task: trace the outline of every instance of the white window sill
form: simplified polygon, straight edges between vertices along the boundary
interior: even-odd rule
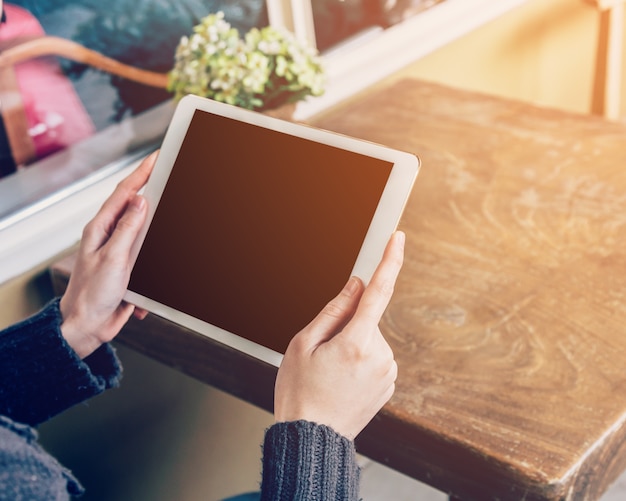
[[[80,144],[64,156],[72,167],[57,166],[57,171],[35,170],[8,183],[0,182],[0,285],[43,264],[77,243],[84,227],[119,181],[137,162],[137,144],[146,144],[145,136],[157,138],[165,131],[172,112],[164,108],[124,122]],[[326,95],[297,105],[295,119],[303,120],[335,104],[452,41],[522,4],[526,0],[447,0],[400,24],[385,30],[372,30],[331,51],[325,56],[329,80]],[[20,209],[7,218],[5,207],[9,198],[34,201],[19,205]],[[50,182],[68,185],[66,189],[41,196]],[[75,171],[79,178],[68,180],[64,178]],[[99,166],[110,165],[103,170],[93,168],[94,162]],[[128,156],[128,151],[136,151],[135,156]]]

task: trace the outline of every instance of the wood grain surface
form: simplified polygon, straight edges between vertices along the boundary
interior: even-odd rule
[[[597,499],[625,465],[626,371],[626,126],[406,79],[353,101],[313,121],[314,125],[416,153],[424,163],[400,227],[407,232],[406,261],[382,328],[395,351],[400,371],[396,393],[379,420],[364,437],[363,448],[398,469],[466,499]]]
[[[402,80],[359,96],[312,121],[313,125],[416,153],[423,165],[400,226],[407,234],[406,260],[392,301],[381,326],[395,352],[400,369],[395,396],[357,439],[358,451],[465,501],[502,500],[596,500],[626,465],[626,301],[626,126],[596,118],[579,116],[412,80]],[[220,388],[271,410],[274,369],[151,315],[144,323],[132,322],[119,338],[138,350]],[[62,263],[51,270],[61,292],[69,267]]]

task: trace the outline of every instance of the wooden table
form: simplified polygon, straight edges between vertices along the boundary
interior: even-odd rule
[[[463,500],[595,500],[626,467],[626,127],[597,118],[578,116],[412,80],[403,80],[362,95],[312,121],[314,125],[417,153],[424,163],[400,226],[407,234],[406,261],[382,327],[396,353],[400,372],[394,397],[357,440],[359,452]],[[272,406],[274,369],[152,315],[142,323],[132,321],[120,337],[123,342],[152,357],[268,410]],[[68,272],[67,263],[60,263],[52,272],[60,291]]]

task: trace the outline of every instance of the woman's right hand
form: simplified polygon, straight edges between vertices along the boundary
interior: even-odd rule
[[[276,380],[274,413],[277,422],[305,420],[328,426],[338,433],[353,440],[392,396],[397,375],[397,366],[391,349],[378,328],[379,322],[391,298],[398,273],[402,265],[405,239],[403,232],[396,232],[389,241],[383,257],[367,288],[357,277],[352,277],[338,296],[329,303],[312,322],[293,338],[287,349]]]

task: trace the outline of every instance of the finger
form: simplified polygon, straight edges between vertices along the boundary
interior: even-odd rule
[[[127,200],[141,189],[147,181],[154,167],[159,151],[157,150],[145,158],[134,171],[121,181],[111,195],[103,205],[103,209],[107,209],[110,207],[123,207]]]
[[[364,289],[362,281],[357,277],[351,277],[342,290],[334,299],[330,301],[307,327],[306,329],[312,337],[313,342],[317,344],[324,342],[331,338],[342,329],[354,314]]]
[[[133,316],[139,320],[144,320],[148,314],[148,310],[139,307],[135,307],[133,314]]]
[[[106,245],[107,251],[127,260],[132,246],[136,239],[141,229],[146,217],[147,211],[147,204],[144,197],[136,194],[130,201],[124,213],[117,223]]]
[[[392,296],[396,280],[403,263],[404,245],[405,237],[404,233],[398,231],[393,234],[386,248],[381,261],[364,291],[351,323],[351,327],[362,336],[370,336],[376,333],[378,324]]]
[[[130,198],[134,196],[146,183],[153,169],[158,154],[158,150],[143,160],[137,168],[132,173],[119,183],[114,191],[103,204],[94,218],[87,226],[83,234],[83,243],[85,250],[90,251],[95,250],[104,244],[112,232],[118,219],[120,218],[126,207]]]
[[[134,311],[134,305],[126,302],[122,301],[118,307],[108,319],[108,326],[106,339],[103,340],[106,342],[111,341],[127,323]]]

